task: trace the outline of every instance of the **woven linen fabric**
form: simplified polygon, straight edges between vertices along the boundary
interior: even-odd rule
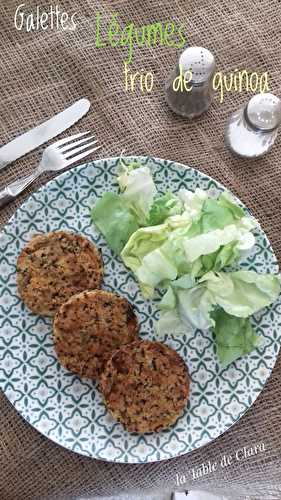
[[[104,34],[112,12],[118,11],[120,24],[125,25],[132,21],[139,27],[157,21],[171,21],[184,25],[189,45],[201,45],[209,48],[216,56],[218,70],[226,74],[237,69],[269,73],[271,91],[281,95],[281,3],[276,0],[146,0],[60,1],[59,8],[71,14],[77,11],[75,32],[52,29],[29,32],[16,30],[14,22],[15,11],[20,2],[1,0],[0,7],[0,82],[1,101],[0,139],[3,144],[63,109],[82,96],[89,98],[92,104],[91,112],[70,131],[93,130],[103,147],[94,158],[117,156],[125,149],[126,154],[149,155],[181,162],[197,168],[218,180],[240,197],[258,219],[268,236],[279,260],[281,256],[281,184],[281,143],[279,139],[270,154],[254,162],[233,158],[226,148],[223,139],[224,128],[227,117],[250,98],[251,93],[227,92],[222,105],[217,94],[214,103],[206,115],[191,122],[172,114],[165,101],[164,82],[179,57],[176,49],[165,47],[135,49],[131,71],[153,71],[156,85],[151,93],[124,91],[123,61],[127,55],[126,48],[95,48],[95,21],[97,10],[101,13]],[[254,405],[240,421],[212,443],[185,456],[163,462],[139,465],[112,464],[80,456],[56,445],[38,433],[21,418],[2,393],[0,405],[0,498],[7,500],[53,500],[112,495],[117,498],[124,491],[133,499],[136,491],[147,492],[147,498],[157,489],[167,492],[175,488],[176,476],[205,462],[219,460],[222,455],[234,453],[239,448],[264,442],[266,451],[199,479],[193,483],[186,483],[183,488],[203,489],[223,494],[232,499],[281,499],[281,443],[280,426],[281,400],[280,395],[281,361],[279,357],[269,381]],[[0,173],[1,186],[31,171],[37,165],[43,147],[15,162]],[[0,212],[0,223],[4,224],[28,195],[52,176],[45,175]],[[23,10],[35,13],[37,6],[47,12],[51,4],[27,1]]]

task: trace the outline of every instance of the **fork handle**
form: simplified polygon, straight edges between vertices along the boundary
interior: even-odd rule
[[[0,207],[4,206],[8,203],[13,200],[29,185],[41,174],[37,170],[36,170],[29,175],[24,177],[10,184],[0,191]]]
[[[9,194],[7,187],[0,191],[0,207],[2,207],[4,206],[14,199],[15,197]]]

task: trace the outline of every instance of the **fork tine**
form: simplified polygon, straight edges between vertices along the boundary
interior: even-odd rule
[[[66,160],[65,165],[66,167],[84,158],[94,152],[101,148],[101,146],[96,146],[98,147],[92,148],[92,149],[82,153],[80,155],[76,156],[73,157],[68,160]]]
[[[86,131],[88,132],[80,133],[76,134],[60,140],[56,141],[52,146],[59,147],[72,141],[78,138],[86,135],[90,133],[90,131]]]
[[[91,135],[93,136],[85,137],[84,138],[77,141],[73,142],[66,145],[60,148],[60,152],[64,152],[63,153],[71,149],[73,149],[77,146],[84,143],[89,140],[94,138],[95,136]]]
[[[65,159],[69,159],[71,157],[76,155],[82,151],[90,147],[91,146],[95,145],[98,141],[97,140],[78,147],[74,149],[70,150],[63,154]]]

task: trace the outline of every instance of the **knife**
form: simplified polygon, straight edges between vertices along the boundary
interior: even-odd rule
[[[47,121],[27,132],[19,136],[7,144],[0,148],[0,170],[12,162],[28,153],[29,152],[58,135],[62,132],[70,127],[86,114],[90,107],[90,101],[84,98],[79,100],[63,111],[57,114]]]

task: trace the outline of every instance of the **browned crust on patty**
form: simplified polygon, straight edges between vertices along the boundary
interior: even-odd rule
[[[140,433],[157,432],[174,424],[185,408],[189,393],[189,379],[187,367],[178,353],[161,342],[136,341],[115,351],[107,363],[101,377],[100,388],[103,394],[106,406],[116,420],[123,424],[128,431]]]
[[[60,307],[54,319],[53,330],[55,346],[59,361],[67,369],[78,374],[82,377],[98,378],[113,350],[136,339],[138,334],[138,322],[132,306],[126,299],[113,293],[101,290],[83,292],[72,297]]]
[[[101,254],[94,244],[81,235],[63,231],[58,231],[34,236],[21,252],[17,261],[17,278],[19,294],[27,306],[35,313],[48,316],[53,316],[62,303],[73,295],[86,289],[95,289],[101,286],[103,275],[103,266]]]

